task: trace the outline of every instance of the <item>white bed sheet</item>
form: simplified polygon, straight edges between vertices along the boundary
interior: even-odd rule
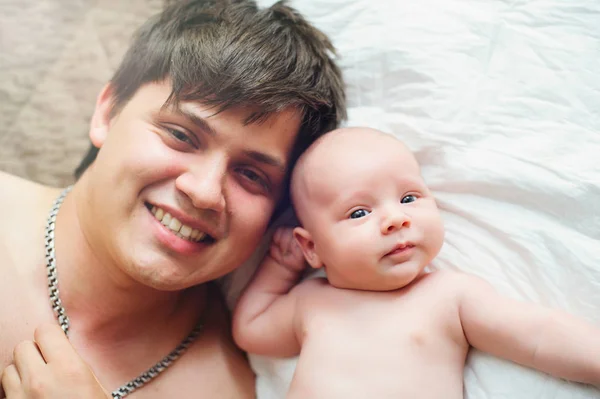
[[[349,125],[369,125],[395,134],[409,144],[422,164],[424,177],[437,197],[447,229],[446,242],[433,267],[462,270],[483,277],[505,294],[566,310],[600,325],[600,84],[600,2],[596,0],[419,0],[301,0],[290,3],[330,36],[338,50],[348,88]],[[600,391],[581,385],[563,381],[472,350],[465,369],[465,397],[471,399],[505,398],[518,399],[561,399],[600,398]],[[251,355],[251,363],[257,374],[257,395],[259,399],[283,399],[295,367],[295,359],[271,359]],[[231,304],[246,281],[262,251],[229,281]]]

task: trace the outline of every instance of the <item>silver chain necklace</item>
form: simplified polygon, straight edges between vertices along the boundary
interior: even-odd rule
[[[56,219],[59,209],[66,196],[71,190],[72,185],[63,190],[63,191],[55,201],[48,216],[45,232],[45,244],[48,284],[50,301],[55,314],[62,329],[67,336],[69,331],[70,323],[59,296],[54,240],[55,236],[54,232]],[[155,378],[170,366],[183,354],[199,335],[203,327],[203,323],[201,319],[191,331],[175,349],[153,366],[132,380],[128,382],[112,392],[113,399],[122,399],[143,386]]]

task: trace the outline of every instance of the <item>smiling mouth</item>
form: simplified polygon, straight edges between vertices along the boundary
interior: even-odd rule
[[[145,202],[145,207],[147,208],[157,221],[172,231],[175,235],[184,240],[196,243],[200,243],[211,244],[215,242],[215,239],[207,233],[186,225],[159,207],[153,205]]]

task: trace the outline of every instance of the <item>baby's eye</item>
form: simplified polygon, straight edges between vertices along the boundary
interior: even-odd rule
[[[358,209],[351,213],[350,218],[353,219],[360,218],[366,216],[371,212],[365,209]]]
[[[406,195],[406,196],[402,198],[401,203],[403,203],[404,204],[413,202],[417,200],[417,197],[414,195]]]

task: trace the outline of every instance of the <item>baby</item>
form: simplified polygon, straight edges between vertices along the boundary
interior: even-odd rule
[[[486,282],[473,276],[449,271],[426,272],[425,268],[441,249],[444,236],[443,224],[434,198],[422,179],[417,161],[408,149],[392,136],[366,128],[353,128],[334,131],[320,138],[299,160],[292,177],[292,198],[301,227],[277,230],[270,251],[238,303],[234,313],[233,332],[237,344],[247,352],[276,357],[300,356],[287,398],[336,399],[367,398],[446,399],[463,398],[463,370],[469,346],[566,379],[600,385],[600,329],[566,314],[501,296]],[[297,284],[305,265],[304,258],[313,269],[324,267],[328,278],[309,279]]]

